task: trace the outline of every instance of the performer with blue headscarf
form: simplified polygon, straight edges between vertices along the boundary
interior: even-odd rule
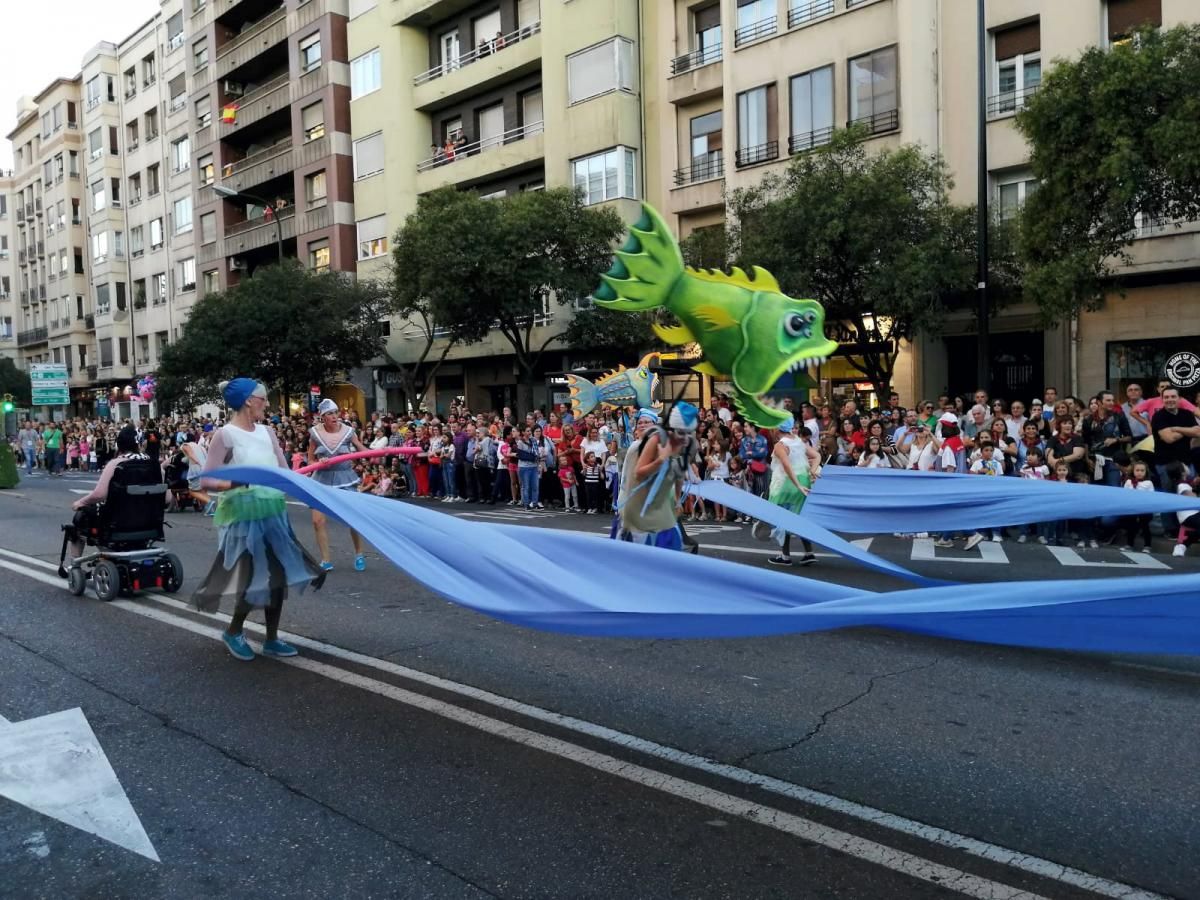
[[[674,550],[684,550],[684,536],[677,519],[679,502],[685,474],[698,449],[695,433],[699,422],[699,412],[692,404],[682,401],[675,404],[668,418],[669,432],[657,424],[658,416],[652,413],[653,419],[645,415],[649,410],[639,411],[639,430],[645,425],[646,431],[628,451],[621,475],[620,520],[619,539]]]
[[[262,646],[263,655],[280,657],[297,656],[297,650],[277,637],[283,601],[290,586],[321,585],[325,574],[297,540],[288,520],[285,494],[272,488],[238,485],[216,478],[204,477],[201,484],[208,489],[221,492],[214,518],[219,529],[218,552],[211,569],[192,598],[201,611],[216,612],[224,595],[236,599],[232,619],[222,638],[233,657],[248,662],[256,656],[243,634],[243,623],[252,609],[264,609],[267,639]],[[260,423],[268,403],[264,385],[250,378],[237,378],[220,385],[225,402],[234,412],[227,424],[215,432],[205,464],[206,472],[229,464],[289,468],[272,428]]]
[[[814,480],[820,475],[820,455],[808,442],[797,435],[794,417],[790,415],[777,426],[780,435],[772,452],[770,484],[768,498],[771,502],[793,513],[800,513]],[[768,560],[776,566],[789,567],[793,565],[790,550],[791,534],[776,526],[769,535],[781,548],[781,554]],[[798,561],[800,565],[809,565],[816,561],[809,539],[801,538],[805,551]],[[751,531],[756,538],[766,540],[768,524],[758,520]]]

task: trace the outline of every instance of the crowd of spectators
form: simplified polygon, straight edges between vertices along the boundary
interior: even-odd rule
[[[858,402],[784,404],[797,418],[799,434],[820,452],[824,465],[953,472],[996,477],[1018,477],[1185,493],[1193,491],[1200,457],[1200,426],[1194,406],[1164,379],[1153,398],[1143,397],[1140,384],[1128,385],[1121,400],[1106,389],[1088,400],[1058,396],[1054,387],[1028,402],[993,398],[981,389],[969,397],[941,396],[906,409],[895,392],[876,409],[859,408]],[[427,412],[409,415],[375,412],[364,421],[351,409],[344,416],[368,448],[407,447],[416,452],[356,463],[360,490],[392,498],[519,507],[529,511],[556,508],[583,514],[611,512],[614,483],[631,440],[628,416],[609,409],[576,420],[567,411],[538,409],[519,418],[511,409],[478,413],[455,403],[443,415]],[[775,435],[744,421],[719,394],[701,414],[697,457],[690,466],[689,481],[717,480],[764,497]],[[114,451],[117,422],[75,419],[59,423],[22,423],[13,446],[27,473],[37,468],[51,475],[100,469]],[[1050,513],[1042,523],[962,535],[969,548],[986,539],[1097,547],[1101,541],[1151,551],[1151,516],[1060,522]],[[139,442],[149,456],[160,460],[179,497],[187,497],[188,472],[203,460],[210,434],[223,423],[208,417],[137,422]],[[269,420],[293,469],[306,465],[312,417],[269,414]],[[683,513],[689,520],[749,523],[740,513],[687,497]],[[1173,551],[1181,556],[1200,530],[1200,519],[1185,524],[1181,517],[1162,517],[1160,529],[1177,543]],[[939,535],[938,544],[951,545],[954,535]]]

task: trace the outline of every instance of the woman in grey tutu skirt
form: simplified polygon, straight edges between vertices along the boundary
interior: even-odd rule
[[[309,430],[308,464],[312,465],[331,458],[366,449],[351,427],[340,420],[338,406],[331,398],[322,399],[318,409],[319,422]],[[351,463],[345,460],[314,471],[310,476],[313,480],[330,487],[341,489],[354,489],[360,480]],[[321,556],[320,568],[327,572],[332,570],[326,515],[313,508],[312,517],[318,549]],[[365,571],[365,558],[362,537],[352,528],[350,532],[355,554],[355,570]]]

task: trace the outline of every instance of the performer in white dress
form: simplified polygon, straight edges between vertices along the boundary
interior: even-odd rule
[[[351,427],[340,421],[337,403],[326,397],[318,407],[320,422],[309,430],[308,461],[310,465],[335,457],[366,449]],[[343,461],[314,471],[310,478],[327,486],[342,489],[354,489],[360,480],[349,461]],[[313,508],[312,517],[319,553],[322,559],[320,565],[323,571],[332,571],[326,515]],[[355,554],[355,570],[365,571],[365,558],[362,537],[352,528],[350,532]]]

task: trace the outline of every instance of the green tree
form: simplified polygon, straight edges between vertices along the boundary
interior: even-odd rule
[[[12,394],[15,405],[19,407],[28,407],[31,403],[31,386],[29,373],[18,368],[12,359],[5,357],[0,357],[0,394]]]
[[[254,376],[287,398],[306,393],[310,384],[327,382],[334,374],[363,364],[381,353],[384,340],[381,324],[391,306],[385,290],[371,281],[358,282],[340,273],[312,273],[293,262],[259,268],[248,278],[227,291],[207,295],[195,304],[180,339],[165,349],[158,375],[158,394],[166,408],[185,409],[219,398],[218,382],[239,375]]]
[[[912,145],[868,154],[860,128],[837,132],[827,146],[796,157],[784,174],[767,176],[759,185],[734,192],[730,206],[729,240],[734,256],[744,268],[754,263],[772,272],[788,295],[816,299],[825,306],[827,327],[844,342],[841,354],[883,394],[889,389],[899,341],[921,331],[936,331],[944,314],[946,297],[966,292],[974,282],[973,224],[968,209],[952,207],[947,197],[952,182],[941,158]]]
[[[524,410],[532,407],[533,375],[547,346],[565,336],[566,328],[545,328],[553,304],[569,306],[588,296],[600,273],[610,264],[613,246],[625,228],[619,216],[611,208],[588,209],[578,193],[566,189],[526,192],[486,201],[472,191],[455,192],[449,188],[436,199],[442,238],[431,246],[423,263],[440,281],[440,285],[431,278],[424,291],[432,321],[456,323],[461,341],[479,341],[495,328],[512,347],[520,374],[518,405]]]
[[[680,241],[680,249],[686,264],[695,268],[714,269],[727,269],[729,252],[727,231],[724,224],[697,227],[687,237]]]
[[[637,360],[646,352],[652,349],[660,349],[664,347],[653,331],[651,325],[655,320],[653,312],[620,312],[596,307],[592,307],[577,312],[567,327],[564,338],[567,344],[578,349],[611,351],[617,354],[622,362],[629,364],[629,360]]]
[[[1120,285],[1113,281],[1114,267],[1129,262],[1128,247],[1134,236],[1135,215],[1141,214],[1146,220],[1174,222],[1197,219],[1200,207],[1200,26],[1192,25],[1162,31],[1148,28],[1109,50],[1092,46],[1076,61],[1056,61],[1016,119],[1031,148],[1031,165],[1039,187],[1026,201],[1022,216],[1021,255],[1026,267],[1024,293],[1038,304],[1046,323],[1058,322],[1100,305],[1106,291]]]

